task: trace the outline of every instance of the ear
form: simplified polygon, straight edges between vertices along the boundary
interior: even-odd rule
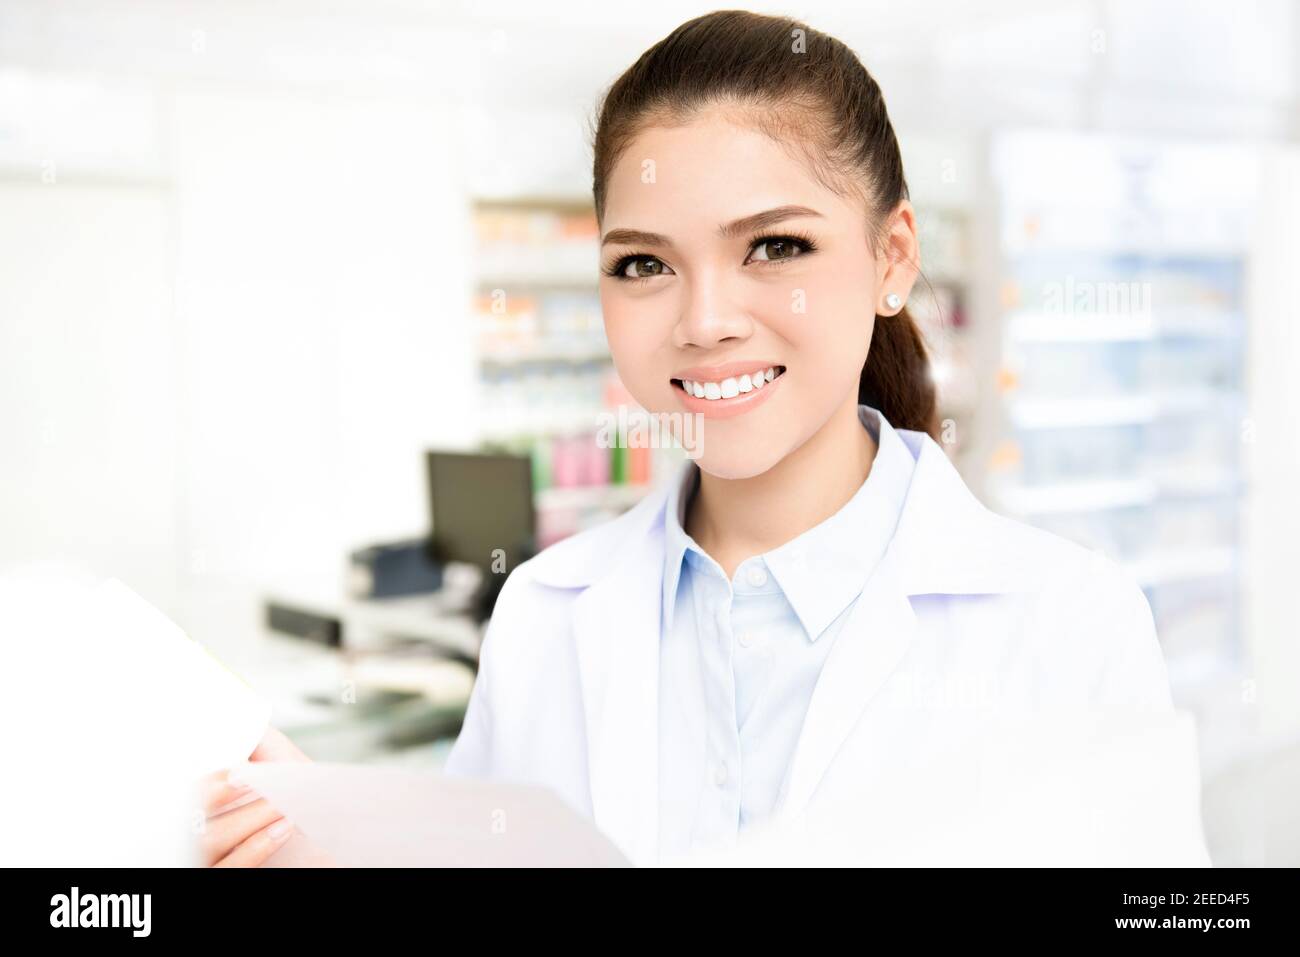
[[[887,220],[882,252],[877,261],[877,313],[883,315],[893,315],[900,311],[903,306],[891,307],[886,304],[886,297],[896,293],[901,303],[905,303],[919,274],[920,266],[920,251],[914,210],[909,200],[901,200]]]

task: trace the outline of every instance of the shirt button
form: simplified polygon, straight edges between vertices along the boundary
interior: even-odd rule
[[[749,584],[754,587],[761,587],[767,583],[768,579],[768,574],[762,566],[756,565],[750,568],[747,573],[747,579]]]
[[[738,637],[738,642],[742,648],[749,648],[754,643],[751,634],[747,632],[743,632]]]
[[[725,763],[718,762],[714,768],[713,779],[716,786],[723,787],[726,783],[728,779],[728,771]]]

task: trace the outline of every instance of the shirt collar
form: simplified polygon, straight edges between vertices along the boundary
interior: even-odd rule
[[[877,453],[866,481],[838,512],[790,541],[761,556],[812,640],[820,636],[860,593],[886,549],[896,527],[910,483],[915,460],[902,439],[879,411],[866,405],[858,405],[859,420],[877,442]],[[684,529],[685,509],[699,481],[699,467],[690,461],[670,489],[665,514],[665,562],[663,580],[663,610],[665,630],[671,628],[682,566],[689,549],[705,555]]]
[[[690,501],[699,479],[699,468],[689,459],[670,489],[665,508],[665,562],[663,580],[663,618],[665,631],[671,629],[683,562],[688,549],[700,549],[684,529],[686,506]]]

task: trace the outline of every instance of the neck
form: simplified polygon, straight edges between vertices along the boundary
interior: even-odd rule
[[[730,579],[741,561],[782,545],[835,514],[852,498],[869,475],[878,447],[858,417],[858,405],[854,393],[811,438],[764,473],[746,479],[722,479],[701,471],[699,488],[689,507],[685,529],[704,551],[716,560]]]

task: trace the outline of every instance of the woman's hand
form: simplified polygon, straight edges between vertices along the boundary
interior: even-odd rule
[[[200,854],[204,866],[231,867],[258,867],[284,845],[295,831],[292,825],[263,798],[256,798],[248,785],[232,780],[228,771],[219,771],[206,776],[201,782],[205,824],[200,840]],[[250,761],[310,761],[308,757],[279,730],[269,727],[250,757]]]

